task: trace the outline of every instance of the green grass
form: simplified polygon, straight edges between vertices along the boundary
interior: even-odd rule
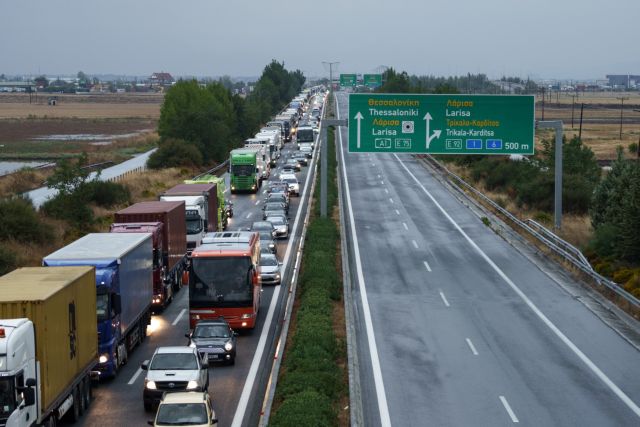
[[[285,354],[276,394],[274,408],[269,423],[273,426],[338,426],[338,403],[348,391],[344,383],[344,369],[337,363],[340,358],[344,359],[344,347],[335,336],[333,321],[333,308],[335,301],[341,301],[342,283],[336,264],[340,236],[338,226],[330,216],[337,204],[338,192],[336,179],[337,169],[334,132],[330,127],[327,148],[328,170],[327,205],[329,216],[324,218],[320,217],[320,186],[316,182],[315,201],[305,241],[305,247],[298,285],[298,306],[290,332],[291,340]]]

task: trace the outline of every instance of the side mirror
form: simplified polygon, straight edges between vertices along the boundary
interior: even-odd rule
[[[155,424],[153,420],[149,420],[148,422],[147,420],[147,424],[152,426],[156,425]]]
[[[121,303],[121,296],[118,294],[113,293],[115,294],[112,294],[112,307],[115,314],[120,314],[122,310]]]
[[[212,418],[211,420],[211,424],[216,424],[218,423],[218,419],[216,418]]]
[[[145,371],[149,370],[148,369],[149,364],[149,360],[145,360],[141,365],[141,369]]]
[[[28,378],[25,383],[27,387],[35,387],[37,384],[36,380],[33,378]]]
[[[209,365],[208,360],[204,359],[202,362],[202,364],[201,368],[204,369],[208,369],[209,367]]]
[[[239,333],[237,331],[233,331],[233,336],[237,336],[235,337],[239,336]]]
[[[24,405],[27,406],[31,406],[35,404],[35,391],[33,388],[29,387],[22,390],[22,395],[24,399]]]
[[[189,333],[185,333],[185,337],[190,339],[191,338],[191,334]]]

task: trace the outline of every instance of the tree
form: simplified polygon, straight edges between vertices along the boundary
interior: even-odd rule
[[[34,81],[35,82],[37,87],[47,88],[49,84],[49,82],[45,75],[42,75],[35,78]]]
[[[384,84],[376,91],[383,93],[409,93],[413,92],[412,87],[410,83],[408,74],[405,72],[397,73],[391,66],[383,73],[382,77]]]
[[[77,160],[65,159],[61,160],[50,177],[46,181],[46,185],[57,190],[62,194],[70,194],[76,191],[83,184],[87,181],[90,172],[82,167],[88,162],[87,152],[83,152],[81,156]]]

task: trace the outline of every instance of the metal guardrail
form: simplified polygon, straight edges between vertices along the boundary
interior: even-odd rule
[[[227,167],[229,163],[229,159],[227,159],[227,160],[211,169],[204,172],[200,174],[195,176],[193,179],[195,180],[205,175],[214,174],[215,174],[219,171]]]
[[[451,179],[461,187],[474,194],[478,198],[505,217],[510,221],[537,239],[543,244],[589,277],[598,285],[603,286],[624,300],[633,307],[636,311],[640,310],[640,300],[625,290],[616,283],[594,271],[588,261],[579,250],[535,221],[530,219],[525,222],[522,221],[490,199],[447,168],[430,155],[416,155],[416,157],[420,159],[446,174]]]

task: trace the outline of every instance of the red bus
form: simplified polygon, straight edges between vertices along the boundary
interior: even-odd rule
[[[208,233],[200,246],[193,250],[189,267],[189,312],[191,329],[200,319],[215,319],[221,316],[225,318],[232,328],[254,329],[260,304],[261,286],[259,270],[260,250],[259,233],[241,231]]]

